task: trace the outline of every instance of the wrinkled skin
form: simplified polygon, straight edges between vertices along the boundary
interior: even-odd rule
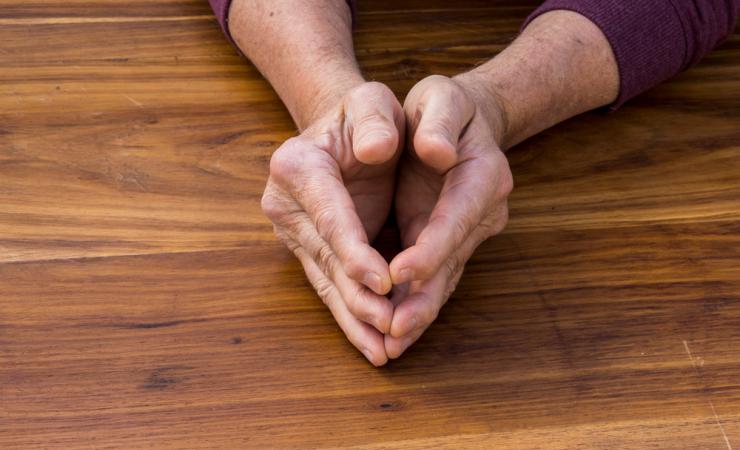
[[[394,307],[385,295],[392,289],[388,264],[369,244],[377,235],[389,214],[394,194],[396,169],[404,139],[404,119],[401,105],[389,89],[380,83],[365,83],[353,89],[336,106],[297,137],[287,141],[274,153],[270,163],[270,175],[262,201],[263,211],[273,223],[277,235],[302,263],[308,278],[350,341],[375,365],[383,365],[387,360],[382,336],[389,331]]]
[[[395,308],[390,333],[385,336],[385,347],[388,358],[397,358],[423,333],[436,318],[441,308],[455,289],[467,261],[482,242],[503,230],[508,218],[507,198],[513,187],[513,180],[507,160],[496,141],[495,119],[485,112],[474,99],[474,94],[457,81],[441,76],[431,76],[418,83],[409,94],[404,105],[408,131],[408,146],[400,165],[399,183],[395,198],[396,215],[405,249],[391,261],[390,268],[394,284],[398,285],[392,298]]]
[[[505,157],[496,142],[498,116],[483,109],[475,94],[461,82],[437,75],[420,81],[409,94],[402,109],[389,89],[378,83],[364,83],[346,95],[340,104],[299,136],[286,142],[274,153],[270,166],[270,177],[262,201],[263,209],[275,226],[276,234],[300,260],[308,277],[346,335],[373,365],[381,365],[401,355],[429,327],[455,288],[466,263],[480,243],[503,230],[508,218],[507,198],[514,183]],[[404,249],[388,264],[369,244],[386,221],[393,198]],[[404,130],[408,130],[406,149],[402,156]],[[398,165],[398,187],[394,184]],[[394,285],[390,300],[386,296]]]

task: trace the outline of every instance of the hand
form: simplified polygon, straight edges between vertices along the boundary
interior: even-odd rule
[[[383,337],[390,330],[394,307],[385,295],[392,289],[388,263],[368,243],[378,234],[388,215],[393,197],[396,167],[404,137],[404,118],[402,108],[392,92],[383,84],[370,82],[355,87],[300,135],[287,141],[273,154],[270,164],[270,175],[262,200],[263,211],[274,224],[275,233],[299,259],[310,281],[350,341],[376,366],[387,363]]]
[[[385,336],[385,348],[388,358],[397,358],[416,340],[436,318],[439,311],[453,291],[462,274],[464,266],[478,245],[488,238],[502,231],[508,219],[507,197],[513,188],[513,180],[506,158],[498,145],[504,122],[492,99],[484,96],[481,90],[469,86],[461,79],[452,79],[441,76],[431,76],[416,84],[407,97],[404,107],[409,133],[408,151],[401,162],[395,207],[404,250],[391,261],[390,270],[395,289],[391,300],[396,305],[389,334]]]

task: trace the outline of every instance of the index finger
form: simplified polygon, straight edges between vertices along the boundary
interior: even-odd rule
[[[447,174],[439,199],[430,216],[426,226],[419,235],[414,244],[395,257],[389,266],[394,285],[413,280],[427,280],[434,276],[442,266],[463,244],[476,227],[489,215],[495,216],[498,204],[504,201],[509,189],[506,185],[501,189],[501,180],[494,178],[498,172],[495,166],[501,162],[498,158],[483,157],[468,160],[451,169]]]
[[[357,213],[354,203],[343,182],[341,172],[333,157],[316,148],[309,139],[298,137],[288,141],[276,151],[271,160],[271,174],[280,185],[284,186],[310,217],[320,235],[330,246],[339,259],[346,274],[351,278],[362,283],[380,295],[386,294],[392,288],[388,266],[384,258],[370,245],[363,225]]]

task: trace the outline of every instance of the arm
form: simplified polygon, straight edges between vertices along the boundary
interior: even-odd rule
[[[346,0],[234,0],[228,8],[223,0],[212,0],[212,4],[231,38],[272,85],[288,109],[300,131],[300,135],[287,141],[273,154],[270,164],[270,174],[262,200],[263,211],[273,223],[276,234],[301,262],[307,276],[349,339],[373,364],[380,365],[387,361],[382,335],[389,330],[394,307],[384,295],[390,291],[391,283],[387,261],[368,243],[377,235],[389,212],[395,186],[395,170],[405,132],[403,112],[393,93],[383,84],[364,81],[354,56],[351,33],[352,14]]]
[[[616,59],[609,43],[602,31],[592,22],[578,13],[559,9],[540,16],[533,20],[512,44],[493,59],[471,71],[453,78],[470,92],[476,103],[484,112],[496,131],[496,142],[505,150],[527,138],[568,118],[592,109],[610,104],[616,100],[619,94],[620,79]]]
[[[508,120],[509,127],[499,142],[507,148],[565,119],[597,107],[609,105],[616,108],[628,100],[696,64],[733,31],[740,13],[740,0],[663,0],[659,1],[589,0],[549,0],[530,16],[520,37],[506,50],[482,66],[458,78],[481,86],[493,100],[482,99],[483,103],[500,102],[497,106]]]
[[[351,12],[345,0],[330,0],[319,2],[307,0],[234,0],[231,4],[228,20],[228,30],[235,42],[244,54],[259,70],[275,89],[299,128],[303,130],[342,98],[346,92],[364,82],[355,58],[351,34],[352,22]]]
[[[617,105],[692,65],[734,29],[740,7],[740,0],[550,0],[531,17],[520,36],[506,49],[485,64],[455,77],[430,76],[417,84],[408,95],[404,105],[411,144],[411,155],[402,162],[396,199],[396,211],[405,249],[389,264],[394,285],[414,281],[393,300],[396,305],[390,335],[385,338],[386,354],[395,359],[426,330],[455,288],[465,264],[479,243],[503,230],[508,217],[507,197],[512,187],[512,176],[502,151],[553,125],[583,112],[605,105]]]

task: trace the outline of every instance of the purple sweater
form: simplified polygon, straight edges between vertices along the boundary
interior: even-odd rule
[[[537,16],[552,10],[569,10],[577,12],[588,18],[601,29],[612,46],[620,72],[620,94],[613,107],[618,107],[626,101],[697,63],[719,43],[734,31],[740,11],[740,0],[548,0],[527,18],[524,27]],[[209,0],[217,18],[228,38],[228,11],[231,0]],[[354,12],[355,0],[348,0]]]

